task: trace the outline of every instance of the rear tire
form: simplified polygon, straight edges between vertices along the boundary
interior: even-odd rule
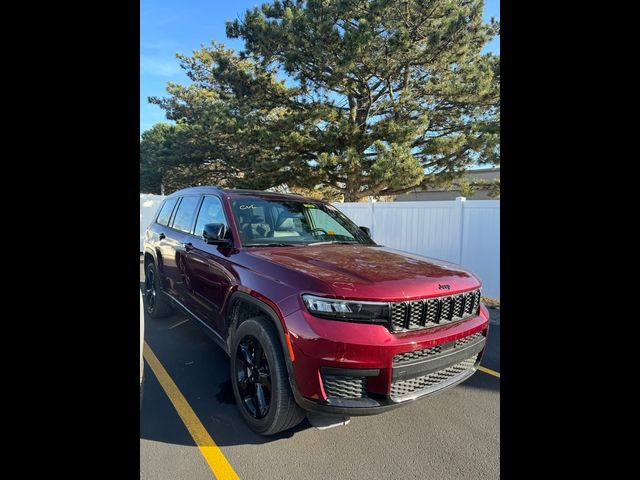
[[[169,299],[161,290],[158,273],[154,262],[149,262],[145,270],[145,293],[144,297],[145,311],[153,318],[160,318],[168,316],[173,313],[173,308]]]
[[[287,370],[278,334],[270,320],[264,317],[253,317],[242,322],[234,332],[231,351],[230,373],[234,396],[241,415],[252,430],[260,435],[272,435],[296,426],[305,418],[305,411],[296,404],[289,384]]]

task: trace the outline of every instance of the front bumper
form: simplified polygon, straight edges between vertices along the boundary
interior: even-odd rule
[[[485,307],[481,306],[479,315],[451,324],[420,331],[393,334],[383,326],[333,321],[314,317],[305,310],[294,312],[286,318],[295,359],[292,365],[291,385],[297,402],[304,409],[320,413],[352,416],[377,414],[434,394],[463,382],[475,372],[485,349],[489,315]]]

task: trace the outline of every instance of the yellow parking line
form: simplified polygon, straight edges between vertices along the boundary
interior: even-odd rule
[[[482,366],[479,366],[478,368],[479,370],[494,376],[498,378],[500,378],[500,373]]]
[[[200,421],[189,404],[158,359],[147,343],[145,342],[143,351],[144,357],[176,410],[212,471],[215,477],[219,480],[239,480],[238,476],[223,454]]]

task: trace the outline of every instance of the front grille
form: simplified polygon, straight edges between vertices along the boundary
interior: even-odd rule
[[[478,355],[475,355],[463,361],[440,370],[421,376],[409,379],[392,382],[390,394],[392,399],[397,401],[401,400],[405,397],[417,394],[423,395],[451,383],[460,378],[473,369]]]
[[[432,323],[436,323],[438,319],[438,316],[440,300],[436,298],[432,298],[434,299],[429,299],[425,300],[426,311],[425,320],[425,324]]]
[[[362,376],[357,377],[351,376],[339,376],[322,374],[323,384],[326,396],[329,398],[362,398],[366,392],[366,377]]]
[[[408,313],[409,321],[409,325],[419,326],[422,318],[424,307],[424,302],[414,302],[409,304],[410,311]]]
[[[398,354],[393,357],[393,366],[401,364],[414,362],[420,360],[442,353],[443,345],[439,345],[437,346],[431,347],[424,349],[405,352]],[[455,349],[476,341],[484,336],[483,332],[478,332],[454,341],[453,348]]]
[[[402,302],[390,302],[390,315],[392,331],[408,331],[437,326],[461,320],[477,314],[480,302],[480,289],[448,296]]]
[[[391,303],[391,322],[394,328],[404,328],[405,323],[406,319],[406,315],[408,306],[408,303],[404,302],[400,303]]]

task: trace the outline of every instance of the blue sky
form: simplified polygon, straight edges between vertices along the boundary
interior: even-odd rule
[[[166,94],[165,86],[168,81],[187,83],[188,79],[183,73],[175,56],[177,52],[188,54],[213,40],[224,42],[226,46],[241,50],[243,46],[242,40],[228,39],[225,34],[225,21],[239,18],[247,9],[262,4],[263,0],[236,0],[232,2],[209,0],[140,0],[140,133],[150,128],[156,123],[166,121],[164,113],[159,107],[149,104],[147,100],[148,96],[162,96]],[[485,16],[487,20],[491,17],[500,18],[499,11],[500,0],[485,0]],[[496,38],[487,46],[487,50],[499,53],[499,39]]]

